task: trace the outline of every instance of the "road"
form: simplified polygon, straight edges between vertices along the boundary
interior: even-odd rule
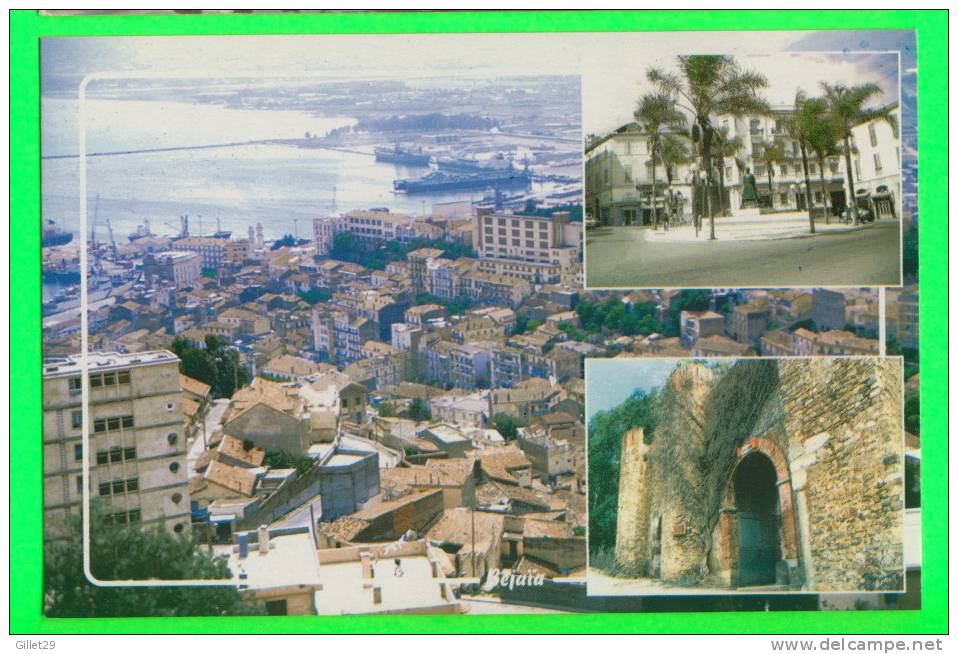
[[[724,241],[720,240],[697,243],[679,243],[645,242],[644,235],[645,227],[603,227],[589,230],[586,237],[586,285],[590,288],[621,287],[651,288],[682,287],[686,288],[857,286],[894,285],[900,283],[901,252],[899,222],[883,221],[857,231],[764,241]]]
[[[211,435],[219,425],[223,415],[230,404],[230,399],[217,399],[212,401],[205,418],[207,438]],[[192,476],[195,461],[205,449],[204,437],[201,430],[191,444],[187,455],[188,469]]]

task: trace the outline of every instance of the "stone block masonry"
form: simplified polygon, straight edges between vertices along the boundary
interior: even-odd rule
[[[805,360],[746,359],[725,370],[683,361],[672,373],[660,394],[654,436],[649,440],[640,426],[625,432],[622,442],[615,559],[621,574],[658,578],[674,584],[733,588],[760,587],[807,592],[902,591],[904,582],[903,557],[904,480],[901,358],[821,358]]]

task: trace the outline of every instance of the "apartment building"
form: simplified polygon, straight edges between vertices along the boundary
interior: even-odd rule
[[[761,206],[773,210],[804,210],[806,202],[804,190],[805,178],[799,143],[788,134],[787,123],[794,110],[792,106],[777,106],[766,116],[716,116],[713,125],[742,140],[742,149],[721,161],[721,194],[725,205],[732,208],[741,206],[742,175],[748,167],[755,177]],[[639,225],[652,223],[652,165],[647,136],[634,121],[602,137],[592,137],[585,148],[586,212],[603,225]],[[880,120],[871,120],[854,127],[852,163],[857,195],[871,202],[882,218],[896,216],[901,176],[899,131],[897,126]],[[827,203],[834,213],[840,213],[848,204],[849,193],[843,156],[826,158],[823,169],[813,154],[808,160],[811,201],[815,209],[823,209]],[[684,163],[667,166],[657,160],[655,168],[656,210],[661,212],[665,204],[661,195],[669,183],[680,196],[680,212],[688,214],[699,201],[694,194],[692,165]],[[763,161],[764,150],[774,143],[786,154],[784,161],[776,162],[770,172]],[[890,106],[892,115],[899,119],[899,106]]]
[[[473,238],[479,258],[476,269],[483,273],[517,278],[535,284],[559,283],[562,270],[578,262],[581,251],[582,237],[581,222],[572,222],[568,212],[556,212],[549,216],[537,216],[506,213],[479,212],[473,219]]]
[[[171,245],[173,251],[192,252],[200,255],[202,269],[219,269],[223,264],[240,265],[249,259],[250,247],[250,242],[245,239],[234,240],[229,238],[211,237],[189,237],[175,240]]]
[[[90,498],[99,500],[108,520],[122,524],[135,524],[150,527],[159,525],[175,533],[182,533],[190,527],[190,502],[186,461],[187,448],[178,357],[167,351],[152,351],[129,354],[109,353],[88,353],[89,400],[86,418],[89,431]],[[47,540],[62,538],[68,519],[80,515],[83,487],[83,458],[82,429],[84,418],[80,356],[45,360],[43,367],[43,410],[44,532]]]

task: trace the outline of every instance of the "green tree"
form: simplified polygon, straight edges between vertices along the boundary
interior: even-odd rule
[[[677,109],[673,94],[663,92],[644,94],[638,101],[634,117],[641,130],[646,134],[651,163],[651,200],[650,204],[653,217],[653,229],[657,228],[657,179],[656,170],[662,147],[662,140],[665,133],[674,132],[685,128],[686,119],[683,113]]]
[[[514,441],[518,435],[518,429],[525,426],[524,422],[517,418],[508,414],[502,413],[496,413],[493,419],[493,426],[503,437],[507,441]]]
[[[646,441],[650,443],[654,436],[655,426],[654,404],[657,393],[647,394],[638,388],[625,402],[611,410],[597,412],[589,422],[588,448],[589,486],[589,541],[590,553],[595,554],[614,549],[615,544],[621,441],[625,432],[636,427],[644,427]]]
[[[82,524],[78,515],[70,521],[67,540],[48,545],[45,551],[44,579],[45,613],[51,617],[149,617],[223,615],[255,615],[264,613],[262,607],[245,599],[235,586],[125,587],[93,586],[84,576]],[[90,568],[94,578],[106,580],[149,579],[228,579],[232,576],[224,558],[214,557],[190,538],[171,534],[161,529],[144,530],[137,527],[110,524],[105,515],[94,505],[91,515],[90,536]]]
[[[917,392],[911,392],[905,397],[904,412],[904,418],[906,431],[920,437],[920,394]]]
[[[744,145],[740,136],[731,136],[728,128],[724,126],[720,126],[715,129],[713,137],[713,149],[717,162],[717,167],[719,180],[719,209],[723,216],[726,212],[725,175],[725,159],[730,158],[735,159],[738,153],[743,149]]]
[[[815,103],[810,103],[806,95],[802,90],[797,90],[794,103],[795,113],[786,122],[786,129],[791,137],[797,141],[799,145],[803,166],[805,203],[809,216],[810,233],[815,234],[815,226],[811,196],[811,184],[809,175],[808,154],[810,146],[811,135],[817,127],[822,117],[817,111]]]
[[[787,160],[784,151],[779,143],[775,141],[769,141],[764,143],[757,157],[760,162],[765,166],[768,179],[769,195],[769,206],[773,208],[773,201],[774,193],[773,188],[774,166]]]
[[[264,457],[263,464],[272,468],[287,469],[292,468],[296,469],[298,475],[302,475],[309,471],[315,465],[316,461],[312,458],[304,454],[299,454],[293,453],[280,449],[268,449]]]
[[[171,349],[180,359],[180,372],[187,376],[212,386],[216,383],[217,373],[216,362],[208,351],[196,347],[182,337],[176,336],[171,345]]]
[[[759,73],[741,69],[732,57],[720,55],[691,55],[678,57],[679,74],[667,73],[660,69],[650,68],[647,72],[647,78],[664,94],[677,98],[676,106],[691,115],[693,126],[692,133],[693,139],[701,148],[701,154],[710,198],[714,183],[712,159],[715,128],[711,122],[718,114],[739,117],[747,115],[764,115],[770,112],[768,102],[758,94],[767,86],[767,79]],[[715,207],[709,199],[710,239],[715,240],[714,220]]]
[[[420,422],[432,420],[432,413],[428,404],[420,398],[414,398],[410,404],[405,413],[408,418],[415,421]]]
[[[838,139],[842,142],[848,186],[851,196],[848,201],[854,207],[856,192],[851,159],[852,145],[852,130],[856,125],[873,120],[881,120],[897,128],[897,122],[889,107],[869,108],[868,104],[883,93],[878,84],[868,83],[851,86],[822,82],[821,84],[832,121],[837,133]],[[853,211],[854,221],[858,222],[857,211]]]
[[[819,180],[823,196],[824,210],[827,224],[831,216],[830,197],[825,178],[825,168],[828,159],[840,154],[839,137],[835,122],[830,115],[827,101],[822,98],[807,98],[802,104],[802,115],[801,119],[807,123],[807,132],[808,146],[815,155],[819,170]]]

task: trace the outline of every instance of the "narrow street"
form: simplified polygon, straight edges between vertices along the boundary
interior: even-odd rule
[[[208,438],[219,425],[224,414],[229,405],[230,400],[225,398],[213,400],[207,412],[205,419],[205,433]],[[201,455],[205,448],[204,437],[204,432],[200,431],[190,444],[187,456],[188,469],[191,476],[194,472],[194,464],[197,458]]]

